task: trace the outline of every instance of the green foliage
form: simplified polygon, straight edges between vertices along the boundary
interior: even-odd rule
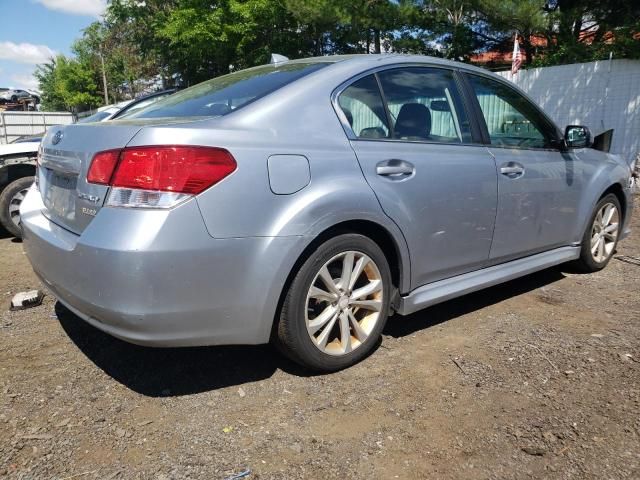
[[[164,86],[189,85],[235,70],[267,62],[272,52],[295,58],[317,55],[382,52],[419,53],[471,62],[474,53],[490,50],[510,51],[514,34],[518,35],[528,63],[543,65],[587,61],[606,58],[612,53],[616,58],[640,58],[640,2],[634,0],[210,0],[110,0],[103,20],[90,25],[72,48],[74,58],[59,57],[39,67],[37,73],[46,107],[71,109],[97,105],[104,98],[103,67],[110,101],[133,97],[141,90],[142,80],[160,77]]]
[[[101,101],[94,79],[94,72],[78,60],[68,58],[63,55],[59,55],[48,63],[38,67],[36,74],[43,94],[42,99],[45,109],[76,111],[100,105]]]

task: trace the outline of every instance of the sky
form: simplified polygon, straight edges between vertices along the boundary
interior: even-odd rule
[[[71,44],[82,35],[82,30],[100,18],[105,9],[106,0],[0,0],[0,87],[31,89],[38,89],[38,84],[33,75],[37,64],[44,63],[51,57],[59,53],[69,55]]]

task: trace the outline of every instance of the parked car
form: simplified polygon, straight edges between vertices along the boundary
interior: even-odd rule
[[[484,70],[458,63],[422,56],[367,55],[283,61],[222,76],[167,97],[121,121],[52,128],[44,138],[37,182],[21,205],[25,250],[36,273],[62,304],[95,327],[132,343],[156,346],[275,343],[287,356],[316,371],[343,369],[364,358],[377,344],[389,313],[406,315],[433,304],[568,261],[586,271],[600,270],[610,261],[618,241],[628,234],[632,206],[630,188],[631,166],[616,156],[589,148],[591,135],[585,126],[568,126],[564,135],[542,110],[512,84]]]
[[[37,151],[43,135],[20,137],[12,142],[24,144],[19,147],[8,145],[0,145],[0,223],[8,232],[17,237],[21,237],[19,208],[27,189],[34,180]],[[121,118],[175,92],[175,89],[168,89],[133,100],[129,100],[106,108],[89,117],[83,119],[78,123],[84,123],[109,120]]]
[[[0,145],[0,225],[13,235],[19,237],[21,236],[19,207],[34,180],[37,152],[42,137],[29,142],[22,142]]]
[[[27,99],[31,99],[32,95],[25,90],[17,89],[9,89],[0,93],[0,102],[4,103],[9,102],[15,103],[20,100]]]

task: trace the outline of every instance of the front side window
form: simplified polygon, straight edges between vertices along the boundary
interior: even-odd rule
[[[552,148],[555,137],[553,132],[555,129],[533,105],[528,100],[513,89],[502,83],[483,77],[468,74],[469,79],[479,103],[488,131],[492,145],[508,147],[537,148]]]
[[[419,67],[407,67],[382,71],[378,74],[393,126],[393,138],[400,140],[451,143],[471,143],[471,135],[469,126],[455,82],[452,71],[444,69]]]
[[[356,137],[366,139],[380,139],[389,138],[389,128],[386,113],[377,82],[374,75],[370,75],[355,82],[343,91],[338,100],[340,106]]]

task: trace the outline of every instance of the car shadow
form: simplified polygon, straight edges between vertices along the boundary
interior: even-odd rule
[[[566,278],[559,267],[555,267],[469,294],[433,306],[404,317],[396,316],[390,318],[382,334],[396,338],[410,335],[420,330],[426,329],[460,316],[480,310],[486,307],[548,285]]]
[[[0,240],[13,237],[13,235],[7,231],[4,227],[0,226]]]
[[[315,374],[284,358],[270,345],[252,346],[229,346],[174,348],[153,348],[134,345],[115,338],[86,323],[57,301],[55,308],[55,313],[62,327],[73,342],[95,365],[114,379],[137,393],[152,397],[177,396],[193,394],[270,378],[278,369],[294,375],[307,377]],[[395,337],[402,337],[434,326],[454,318],[550,284],[562,279],[564,275],[557,269],[551,269],[439,304],[406,317],[395,316],[390,319],[383,333]]]
[[[62,327],[73,342],[96,366],[117,381],[134,391],[143,395],[153,397],[179,396],[193,394],[270,378],[279,369],[298,376],[309,376],[313,374],[282,356],[271,345],[168,348],[154,348],[135,345],[120,340],[101,331],[82,320],[57,301],[55,305],[55,312]]]

